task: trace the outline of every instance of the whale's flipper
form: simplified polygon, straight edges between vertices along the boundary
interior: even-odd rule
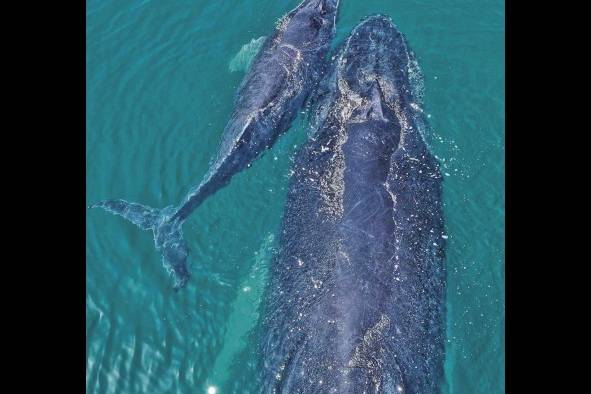
[[[187,264],[188,248],[182,233],[182,221],[176,220],[171,220],[175,212],[175,208],[169,207],[162,209],[153,208],[148,206],[119,199],[107,200],[89,206],[89,208],[102,208],[106,211],[123,217],[143,230],[152,230],[154,234],[154,240],[156,249],[162,256],[163,265],[174,279],[174,289],[177,290],[185,286],[190,276]]]
[[[249,70],[250,66],[255,58],[259,53],[264,44],[267,37],[266,36],[262,36],[256,39],[253,39],[248,43],[242,46],[238,53],[232,58],[229,64],[229,69],[231,72],[242,71],[246,72]]]

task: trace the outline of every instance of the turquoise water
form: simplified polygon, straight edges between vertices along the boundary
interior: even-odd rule
[[[87,393],[206,393],[209,386],[224,394],[230,379],[238,377],[253,356],[246,336],[257,320],[257,310],[282,213],[290,165],[296,146],[305,140],[306,123],[302,116],[272,150],[200,207],[185,224],[184,231],[190,246],[193,276],[188,286],[176,294],[154,248],[151,234],[100,210],[87,212],[87,284],[86,320],[87,356]],[[87,0],[87,203],[109,198],[123,198],[157,207],[175,204],[201,179],[217,149],[222,130],[230,114],[234,95],[257,39],[270,33],[278,18],[298,4],[298,0],[177,1]],[[425,77],[425,105],[433,131],[429,138],[430,147],[443,163],[445,175],[444,193],[448,246],[448,302],[445,393],[504,393],[504,4],[501,0],[447,1],[342,0],[336,41],[341,41],[362,17],[376,12],[389,14],[407,37],[415,51]]]

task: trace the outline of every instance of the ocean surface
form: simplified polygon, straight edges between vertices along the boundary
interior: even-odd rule
[[[254,356],[246,335],[255,325],[268,265],[275,248],[291,164],[297,146],[306,140],[307,121],[301,115],[287,134],[253,166],[235,177],[231,184],[206,201],[185,223],[184,232],[191,250],[192,277],[187,287],[176,293],[153,246],[152,234],[100,210],[87,211],[86,285],[87,393],[226,393],[229,381],[245,371],[240,366]],[[110,198],[122,198],[159,208],[178,203],[205,173],[219,145],[222,130],[231,113],[234,94],[262,37],[270,34],[278,18],[296,6],[300,0],[87,0],[86,17],[87,127],[86,132],[87,204]],[[449,235],[447,254],[447,337],[444,393],[504,393],[504,180],[504,3],[500,0],[342,0],[335,44],[343,40],[362,17],[376,13],[389,14],[411,43],[425,77],[425,106],[433,132],[426,138],[443,165],[446,230]]]

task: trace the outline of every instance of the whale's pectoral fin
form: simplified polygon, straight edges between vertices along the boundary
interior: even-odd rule
[[[89,206],[89,208],[102,208],[108,212],[121,216],[144,230],[154,229],[154,227],[160,214],[160,210],[136,203],[130,202],[120,199],[115,199],[113,200],[106,200]]]
[[[266,36],[262,36],[256,39],[253,39],[248,43],[242,46],[240,50],[232,59],[229,64],[229,69],[231,72],[242,71],[247,72],[249,69],[253,61],[259,53],[264,44],[267,37]]]

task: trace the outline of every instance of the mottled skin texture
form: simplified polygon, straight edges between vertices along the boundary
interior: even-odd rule
[[[441,194],[441,178],[438,163],[427,148],[421,134],[424,127],[418,68],[404,38],[386,17],[376,16],[367,19],[357,26],[340,50],[316,111],[316,127],[309,140],[298,152],[288,193],[278,253],[270,269],[270,280],[266,291],[258,340],[261,363],[257,372],[261,375],[260,391],[266,393],[438,393],[442,379],[444,355],[444,233]]]
[[[279,136],[287,130],[310,93],[318,84],[326,67],[325,58],[334,34],[338,4],[338,0],[304,0],[300,5],[283,17],[254,60],[237,93],[233,113],[224,130],[222,143],[214,163],[201,183],[191,190],[177,208],[171,206],[161,210],[122,200],[108,200],[92,205],[122,216],[144,229],[153,230],[156,249],[162,256],[164,266],[173,277],[175,290],[185,286],[190,276],[187,261],[189,251],[182,233],[182,224],[193,211],[201,205],[204,200],[229,183],[233,176],[247,167],[275,142]]]
[[[325,58],[334,34],[338,0],[306,0],[279,21],[273,35],[267,38],[238,90],[233,113],[224,131],[222,144],[212,168],[204,181],[190,192],[174,217],[183,220],[207,197],[229,182],[232,176],[243,169],[273,144],[280,135],[288,129],[310,92],[319,82],[325,68]]]

